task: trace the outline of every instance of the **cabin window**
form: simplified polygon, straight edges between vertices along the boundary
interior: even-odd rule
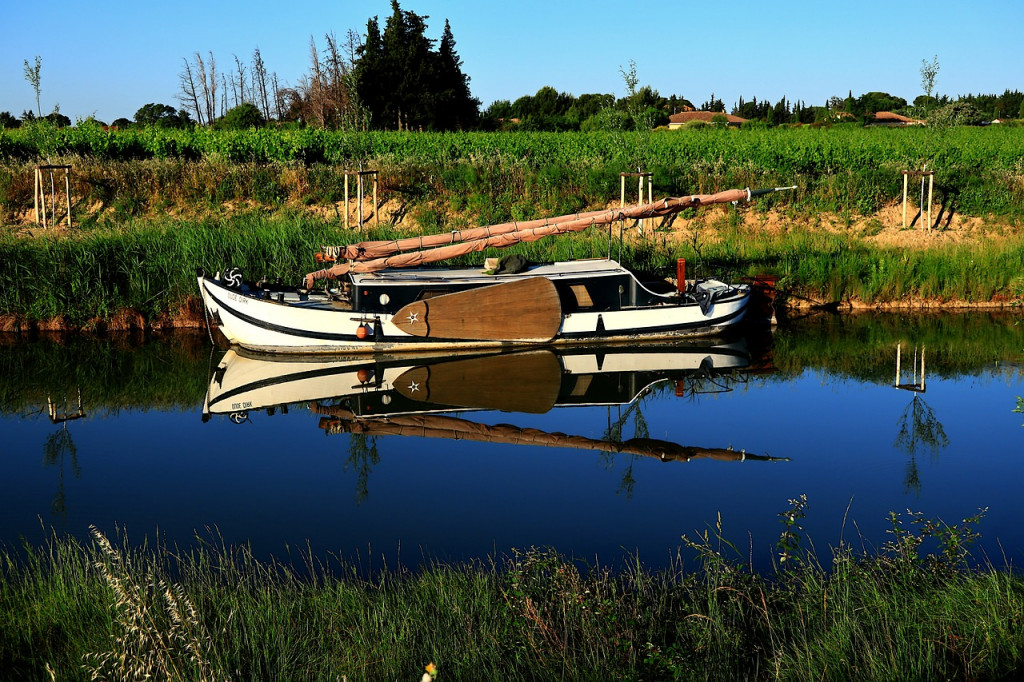
[[[450,289],[428,289],[421,292],[421,293],[417,298],[417,300],[426,300],[434,297],[441,296],[452,292]]]
[[[571,397],[583,397],[587,392],[593,379],[593,375],[582,375],[577,377],[575,385],[571,393]]]
[[[573,284],[569,288],[574,297],[578,309],[584,309],[593,308],[594,304],[592,299],[585,285],[581,284]]]

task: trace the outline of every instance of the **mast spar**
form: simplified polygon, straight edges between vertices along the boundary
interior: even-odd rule
[[[351,272],[374,272],[382,269],[408,267],[435,262],[491,248],[506,248],[516,244],[536,241],[544,237],[584,230],[594,226],[607,225],[620,220],[662,217],[674,214],[686,209],[711,204],[748,202],[754,197],[797,188],[793,186],[753,190],[749,189],[735,189],[709,194],[672,198],[637,206],[595,211],[519,223],[515,222],[441,234],[395,240],[371,241],[351,245],[325,248],[323,253],[317,255],[320,262],[346,260],[327,268],[306,274],[303,285],[309,290],[318,279],[333,279]]]

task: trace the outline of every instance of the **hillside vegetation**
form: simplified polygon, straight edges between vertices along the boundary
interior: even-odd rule
[[[350,133],[303,129],[233,131],[137,129],[111,132],[88,126],[59,129],[39,124],[0,134],[0,329],[15,330],[36,325],[110,327],[199,323],[192,276],[197,266],[213,271],[237,264],[253,278],[266,275],[294,282],[315,267],[311,255],[323,245],[544,217],[618,204],[621,172],[639,167],[654,173],[655,198],[746,187],[797,185],[797,191],[763,197],[746,208],[718,207],[686,212],[643,233],[627,230],[623,260],[637,268],[659,271],[683,256],[703,273],[727,276],[774,273],[789,300],[877,305],[905,301],[947,304],[1013,302],[1024,296],[1024,241],[1020,231],[1024,208],[1024,128],[884,129],[841,126],[826,128],[702,129],[645,133]],[[73,228],[41,229],[33,224],[34,166],[46,163],[70,163]],[[519,248],[534,260],[608,255],[606,231]],[[911,182],[909,213],[913,229],[903,229],[899,207],[904,171],[926,166],[936,171],[931,230],[917,213],[918,187]],[[373,205],[368,187],[362,213],[381,228],[345,232],[345,213],[354,229],[357,211],[354,178],[345,204],[345,170],[379,170],[378,204]],[[636,201],[637,184],[630,178],[626,201]],[[59,205],[64,177],[54,177]]]

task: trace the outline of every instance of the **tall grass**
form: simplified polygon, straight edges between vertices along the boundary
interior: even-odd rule
[[[204,540],[188,551],[111,544],[100,534],[88,545],[52,536],[44,546],[0,553],[0,669],[22,679],[46,679],[47,670],[60,671],[60,679],[86,679],[93,670],[110,679],[130,679],[144,669],[163,677],[197,679],[415,679],[429,661],[438,662],[439,675],[453,679],[752,679],[943,679],[1009,679],[1024,670],[1024,580],[1005,570],[972,567],[969,551],[980,515],[951,526],[915,515],[890,515],[891,539],[871,555],[842,544],[823,558],[803,548],[800,525],[807,501],[803,497],[784,513],[775,572],[769,576],[753,573],[718,528],[684,542],[672,567],[653,573],[635,561],[616,570],[570,560],[551,549],[530,548],[481,562],[455,565],[433,562],[416,571],[394,566],[369,577],[347,561],[306,557],[298,564],[256,561],[247,549]]]
[[[210,273],[238,265],[251,280],[266,276],[297,285],[305,273],[318,268],[311,256],[326,244],[350,242],[362,238],[383,238],[407,233],[400,227],[390,224],[357,236],[343,230],[336,220],[308,220],[293,215],[273,216],[251,213],[232,218],[133,220],[119,227],[98,227],[68,236],[43,235],[30,240],[0,231],[0,313],[32,320],[60,318],[73,327],[94,326],[128,308],[149,322],[195,311],[195,268],[204,266]],[[825,233],[789,232],[774,236],[753,236],[738,229],[726,230],[720,240],[710,243],[674,243],[662,232],[637,239],[634,232],[622,242],[621,260],[637,269],[664,274],[674,271],[675,258],[683,257],[702,275],[732,276],[771,273],[779,275],[782,293],[827,302],[860,301],[874,303],[913,298],[974,302],[1019,300],[1024,294],[1024,236],[966,246],[952,246],[916,251],[872,246],[856,238]],[[586,234],[546,240],[516,248],[534,261],[606,256],[609,252],[608,232],[595,229]],[[456,263],[479,264],[487,256],[504,254],[496,250],[466,257]],[[611,256],[620,256],[617,230],[612,230]]]

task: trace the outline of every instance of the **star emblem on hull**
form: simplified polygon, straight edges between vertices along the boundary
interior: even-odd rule
[[[418,392],[419,388],[419,383],[417,382],[411,382],[409,386],[408,390],[413,393]]]
[[[408,320],[410,325],[415,324],[418,320],[418,312],[410,312],[408,316]]]

